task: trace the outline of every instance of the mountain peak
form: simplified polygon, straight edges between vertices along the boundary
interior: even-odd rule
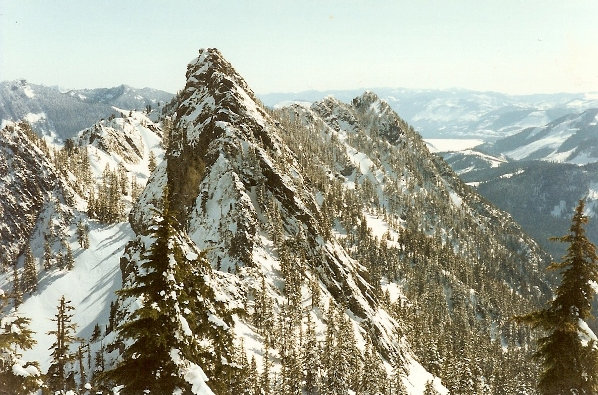
[[[252,123],[256,122],[262,126],[266,124],[268,117],[254,94],[245,81],[216,48],[199,50],[199,56],[188,64],[186,76],[187,80],[185,87],[181,93],[176,116],[178,125],[189,132],[188,140],[192,141],[200,136],[195,133],[191,130],[200,131],[210,124],[221,122],[229,124],[238,124],[249,119]]]

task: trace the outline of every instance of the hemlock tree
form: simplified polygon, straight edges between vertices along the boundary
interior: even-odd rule
[[[552,240],[568,243],[567,253],[561,263],[553,263],[548,269],[561,271],[562,279],[554,299],[547,308],[518,318],[518,320],[529,324],[534,328],[542,328],[547,334],[538,340],[538,350],[534,356],[542,362],[542,369],[538,387],[540,394],[598,394],[598,371],[596,363],[598,356],[598,347],[592,339],[593,334],[585,322],[591,315],[591,305],[596,290],[591,286],[598,281],[598,259],[595,246],[586,238],[584,226],[588,221],[588,217],[584,215],[584,201],[580,200],[573,217],[569,234]]]
[[[30,319],[17,315],[16,311],[12,310],[11,312],[3,316],[0,322],[0,393],[23,394],[29,394],[37,391],[40,387],[42,383],[38,363],[36,362],[26,362],[21,359],[22,355],[19,351],[30,349],[34,346],[36,342],[32,337],[33,333],[29,328]],[[8,298],[1,289],[0,292],[0,312],[8,306]]]
[[[104,380],[112,385],[124,385],[120,394],[140,394],[147,390],[152,393],[163,394],[178,392],[189,393],[193,390],[189,377],[203,370],[208,377],[208,386],[217,394],[224,394],[231,385],[234,375],[232,338],[228,330],[233,317],[225,311],[223,302],[215,302],[214,290],[209,283],[211,267],[204,257],[191,251],[191,243],[174,229],[174,216],[169,213],[168,188],[164,188],[164,209],[153,227],[153,243],[138,262],[128,261],[129,265],[136,265],[134,280],[117,293],[123,301],[127,299],[137,300],[140,305],[118,328],[118,339],[126,345],[120,361],[115,367],[104,374]]]

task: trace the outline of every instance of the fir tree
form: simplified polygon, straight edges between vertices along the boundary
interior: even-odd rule
[[[268,294],[264,275],[261,276],[260,288],[255,292],[254,303],[254,307],[253,322],[260,334],[264,334],[268,333],[272,330],[274,318],[273,313],[273,302]]]
[[[133,312],[130,318],[118,326],[118,337],[123,343],[128,344],[121,356],[122,360],[110,371],[106,372],[105,379],[114,384],[123,385],[122,394],[137,394],[147,390],[153,393],[172,393],[179,390],[189,391],[191,387],[184,377],[186,370],[194,364],[200,365],[209,378],[208,384],[215,393],[224,394],[233,380],[234,370],[232,363],[232,338],[227,330],[233,319],[226,314],[223,305],[214,302],[214,291],[206,281],[210,274],[211,267],[202,255],[190,260],[190,253],[184,254],[181,245],[186,243],[174,228],[174,217],[169,213],[168,191],[166,187],[164,194],[164,209],[154,228],[154,242],[138,267],[134,283],[118,292],[120,298],[135,298],[143,300],[143,305]]]
[[[33,337],[33,333],[29,328],[30,319],[18,315],[13,309],[10,313],[3,316],[0,325],[0,392],[18,395],[23,394],[29,394],[37,391],[41,384],[39,367],[37,362],[26,362],[21,359],[22,355],[20,352],[24,350],[31,349],[36,343]],[[8,297],[0,289],[0,311],[4,310],[8,303]]]
[[[80,344],[77,351],[77,357],[79,368],[79,374],[80,378],[79,385],[80,383],[80,388],[83,388],[87,381],[86,380],[86,373],[84,365],[83,346],[84,348],[83,344]],[[89,345],[86,346],[89,348]]]
[[[383,393],[383,386],[387,379],[382,363],[377,353],[373,347],[369,336],[366,340],[366,348],[364,352],[364,365],[365,369],[363,372],[359,385],[360,393],[374,394]]]
[[[271,379],[270,374],[272,366],[272,362],[271,360],[270,353],[267,343],[264,347],[263,358],[263,371],[260,380],[261,393],[265,395],[271,394]]]
[[[596,248],[586,237],[584,225],[588,223],[588,217],[584,215],[584,201],[580,200],[573,216],[569,234],[552,240],[568,243],[567,253],[561,263],[553,263],[548,269],[561,271],[562,280],[556,291],[556,296],[545,309],[518,318],[519,320],[530,324],[534,328],[543,329],[546,334],[538,340],[538,349],[534,355],[543,365],[537,390],[542,394],[598,394],[598,372],[593,362],[598,358],[598,349],[593,342],[588,342],[589,338],[586,321],[591,315],[591,303],[596,291],[592,287],[592,282],[598,282],[598,270]]]
[[[390,379],[390,393],[398,395],[407,395],[407,390],[403,382],[402,377],[402,362],[399,356],[395,356],[395,362],[393,366],[393,370]]]
[[[57,312],[52,320],[56,323],[56,330],[52,330],[46,333],[55,336],[56,339],[50,348],[52,360],[51,366],[49,367],[47,375],[47,383],[49,388],[54,391],[64,391],[74,389],[74,384],[70,378],[72,373],[67,371],[67,364],[75,359],[75,354],[70,351],[71,344],[79,340],[75,335],[76,324],[71,321],[73,316],[72,312],[75,308],[70,305],[71,301],[65,299],[64,294],[61,298],[57,307]]]

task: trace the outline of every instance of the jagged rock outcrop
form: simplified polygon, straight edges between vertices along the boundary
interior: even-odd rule
[[[165,161],[157,168],[131,214],[132,227],[142,235],[163,204],[163,192],[168,186],[170,211],[174,213],[179,231],[187,234],[198,249],[207,251],[207,256],[217,274],[223,291],[236,289],[230,303],[248,306],[248,315],[236,317],[243,337],[253,326],[252,318],[261,277],[278,313],[289,302],[288,271],[298,271],[303,283],[315,284],[324,299],[345,306],[359,342],[370,337],[378,353],[389,363],[400,361],[407,376],[417,364],[404,338],[396,338],[403,325],[389,315],[382,291],[393,289],[403,299],[402,287],[423,287],[410,281],[402,285],[402,278],[417,270],[419,281],[429,281],[435,296],[446,298],[445,314],[453,315],[453,298],[463,305],[461,314],[470,315],[485,336],[507,339],[508,314],[526,305],[539,303],[550,293],[541,273],[548,256],[505,214],[496,209],[459,180],[455,173],[438,157],[429,153],[420,136],[371,91],[346,104],[330,97],[310,107],[296,105],[275,112],[263,108],[242,78],[216,49],[206,49],[187,66],[187,85],[177,97],[174,124]],[[508,309],[493,299],[496,292],[516,300]],[[404,293],[416,296],[429,291],[416,292],[410,288]],[[309,292],[303,288],[301,300],[309,299]],[[316,314],[316,320],[325,327],[323,316]]]
[[[35,135],[28,125],[23,123],[16,124],[10,123],[0,130],[0,194],[2,198],[0,202],[0,254],[8,263],[12,263],[16,257],[20,255],[34,227],[45,202],[50,198],[53,191],[64,189],[64,185],[44,152],[34,143]]]
[[[241,294],[252,295],[258,287],[260,276],[265,276],[271,296],[282,303],[285,298],[278,244],[286,241],[293,245],[292,253],[299,255],[316,277],[322,292],[344,305],[357,322],[363,322],[362,333],[370,333],[380,351],[389,359],[402,358],[409,353],[394,340],[393,330],[399,325],[388,314],[381,310],[363,265],[349,256],[336,239],[324,235],[323,220],[317,200],[292,151],[280,138],[285,129],[263,109],[243,80],[216,49],[203,50],[188,66],[186,87],[180,94],[170,148],[165,160],[153,175],[131,214],[131,221],[136,232],[142,233],[161,204],[162,192],[168,184],[170,205],[175,211],[180,227],[200,249],[205,249],[214,269],[228,276],[243,287]],[[277,225],[281,233],[273,236]]]

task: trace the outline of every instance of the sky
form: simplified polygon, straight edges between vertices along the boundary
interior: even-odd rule
[[[174,93],[184,87],[186,64],[197,56],[198,48],[217,47],[257,93],[373,88],[380,87],[428,89],[459,88],[515,94],[570,92],[598,92],[598,1],[508,0],[377,1],[335,0],[168,1],[164,0],[0,0],[0,80],[27,79],[30,83],[71,88],[113,87],[124,83],[136,87],[151,87]]]

